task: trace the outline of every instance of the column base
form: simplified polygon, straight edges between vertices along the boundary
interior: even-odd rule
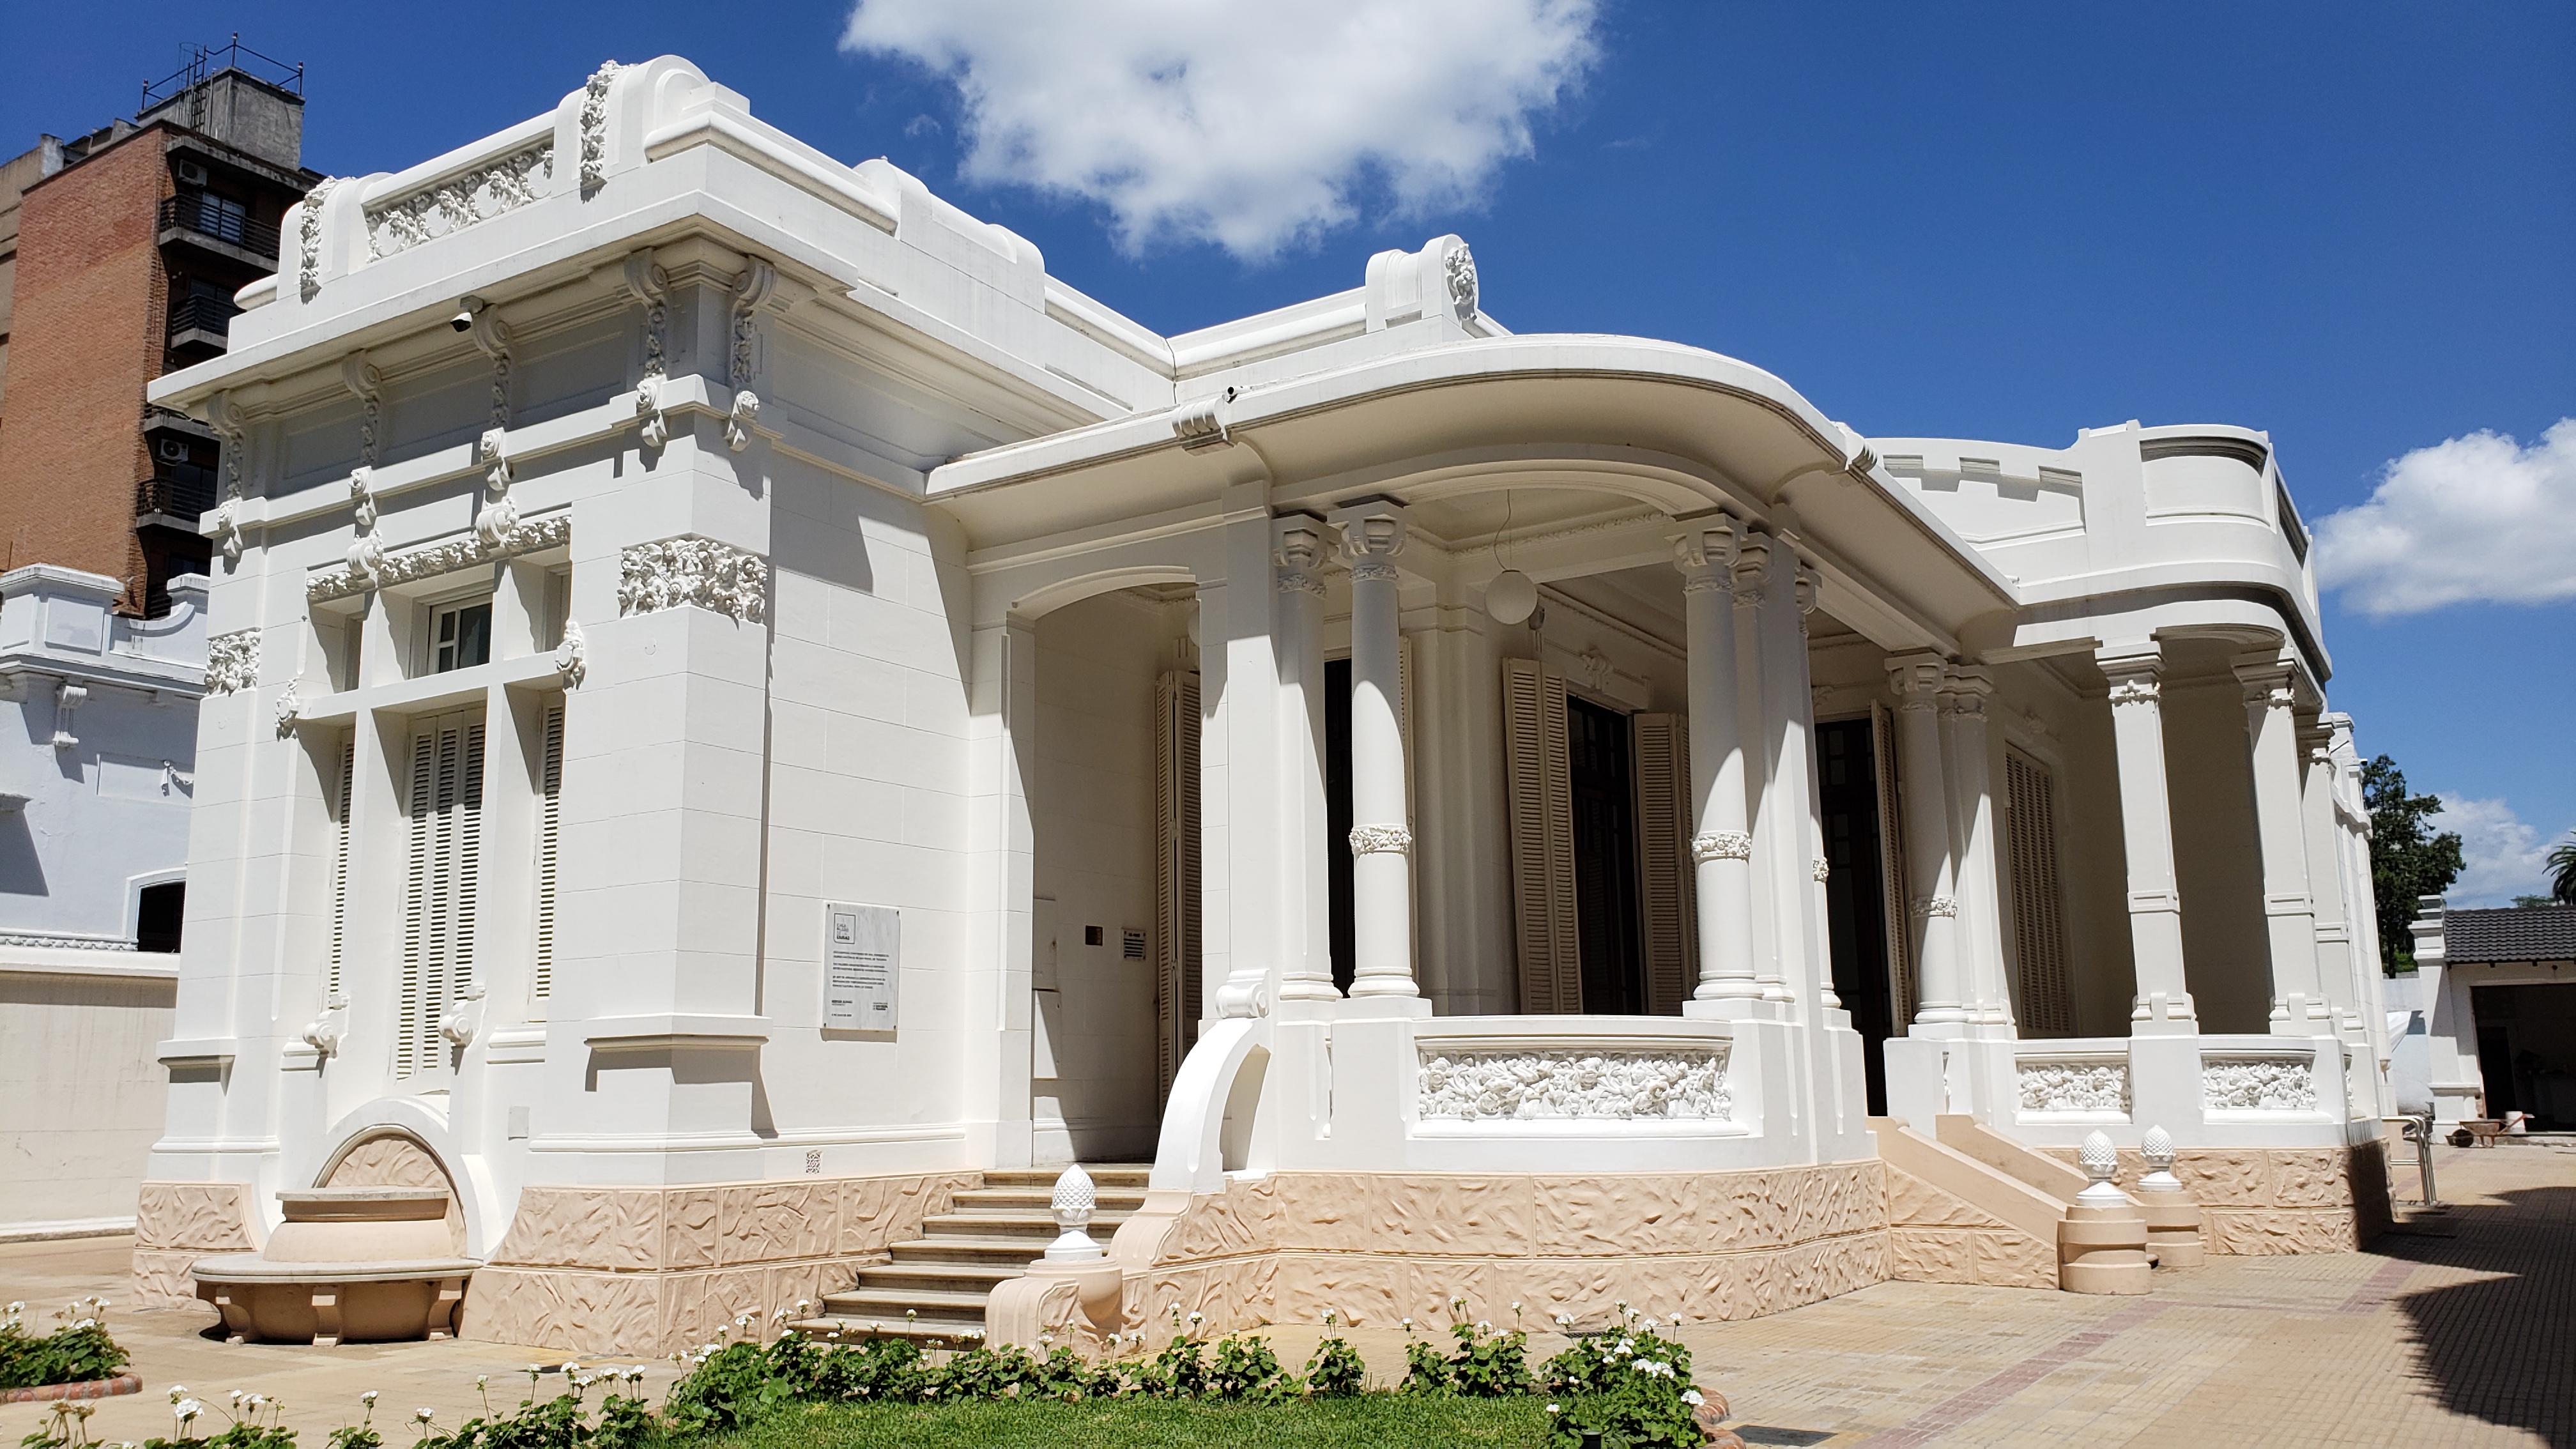
[[[2200,1267],[2205,1261],[2206,1252],[2201,1233],[2201,1213],[2197,1203],[2187,1192],[2169,1189],[2160,1191],[2141,1190],[2133,1194],[2140,1205],[2139,1212],[2147,1227],[2147,1248],[2159,1267],[2172,1268]]]
[[[2133,1206],[2098,1208],[2070,1206],[2058,1229],[2060,1265],[2059,1285],[2063,1291],[2093,1294],[2138,1295],[2151,1292],[2151,1264],[2146,1251],[2148,1227]]]
[[[1428,999],[1418,996],[1383,995],[1379,996],[1360,996],[1354,995],[1341,1001],[1333,1016],[1337,1020],[1428,1018],[1433,1015],[1432,1006]]]

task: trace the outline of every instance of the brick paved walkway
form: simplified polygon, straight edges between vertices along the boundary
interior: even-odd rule
[[[2155,1293],[2141,1299],[1894,1282],[1766,1319],[1685,1327],[1702,1382],[1723,1390],[1742,1424],[1825,1434],[1748,1440],[1850,1446],[2281,1446],[2576,1446],[2576,1146],[2527,1142],[2491,1149],[2442,1149],[2436,1160],[2447,1211],[2412,1215],[2367,1253],[2281,1258],[2217,1258],[2201,1269],[2158,1272]],[[166,1389],[181,1382],[212,1405],[233,1387],[282,1397],[308,1445],[353,1416],[360,1391],[382,1390],[380,1423],[431,1405],[449,1427],[479,1408],[473,1377],[493,1375],[493,1401],[507,1407],[523,1395],[531,1350],[477,1343],[354,1345],[337,1349],[220,1343],[210,1308],[110,1314],[146,1383],[143,1395],[99,1402],[92,1438],[137,1439],[169,1431]],[[0,1246],[0,1298],[29,1300],[31,1326],[44,1327],[44,1309],[78,1293],[124,1301],[127,1238]],[[1402,1334],[1383,1330],[1351,1334],[1380,1379],[1402,1376]],[[1319,1332],[1283,1326],[1272,1333],[1282,1360],[1302,1364]],[[0,1445],[36,1427],[43,1406],[0,1407]],[[1534,1357],[1563,1346],[1551,1336],[1533,1339]],[[651,1365],[656,1396],[672,1370]]]

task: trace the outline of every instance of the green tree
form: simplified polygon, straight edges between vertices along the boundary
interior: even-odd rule
[[[2576,905],[2576,830],[2571,830],[2569,838],[2553,848],[2546,859],[2551,875],[2552,895],[2557,903]]]
[[[2392,757],[2382,754],[2363,766],[2363,789],[2372,824],[2371,857],[2383,969],[2391,973],[2414,966],[2408,924],[2417,916],[2418,897],[2445,893],[2464,868],[2460,836],[2453,832],[2431,833],[2425,821],[2443,808],[2437,795],[2409,795],[2404,775]]]

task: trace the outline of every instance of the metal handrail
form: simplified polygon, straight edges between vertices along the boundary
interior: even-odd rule
[[[176,302],[170,307],[168,332],[172,337],[189,330],[197,330],[227,337],[230,321],[241,309],[229,299],[207,296],[191,296]]]
[[[182,193],[160,201],[156,225],[158,230],[182,230],[238,246],[273,261],[278,256],[280,236],[276,227],[213,203],[200,193]]]
[[[135,492],[135,511],[138,516],[156,514],[194,520],[214,507],[216,491],[216,471],[195,463],[156,463],[153,475],[137,480]]]
[[[2428,1208],[2438,1205],[2433,1157],[2435,1139],[2433,1116],[2428,1111],[2420,1116],[2408,1116],[2401,1127],[2401,1136],[2417,1145],[2417,1163],[2421,1180],[2422,1202]]]
[[[255,74],[241,63],[244,56],[275,69],[275,77],[254,77],[302,96],[305,66],[300,62],[291,64],[265,55],[240,43],[238,32],[233,32],[227,45],[219,48],[198,44],[183,45],[181,67],[159,81],[143,83],[140,110],[148,111],[159,101],[168,100],[205,81],[211,73],[224,69],[241,70],[246,76]],[[221,65],[215,64],[217,56],[223,57]]]

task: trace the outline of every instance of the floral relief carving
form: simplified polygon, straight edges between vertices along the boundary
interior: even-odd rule
[[[1419,1067],[1419,1117],[1468,1121],[1572,1119],[1640,1119],[1726,1120],[1732,1113],[1724,1052],[1534,1051],[1453,1051],[1424,1057]]]
[[[1354,856],[1376,853],[1408,854],[1413,841],[1412,833],[1401,825],[1356,825],[1350,832],[1348,841],[1351,852]]]
[[[299,256],[298,275],[300,300],[310,303],[317,295],[321,284],[323,212],[327,199],[340,183],[340,178],[326,177],[317,183],[305,196],[299,229]]]
[[[549,138],[454,177],[418,189],[365,211],[372,259],[381,259],[536,201],[541,178],[552,178],[554,147]]]
[[[308,601],[318,603],[362,593],[372,587],[409,582],[471,567],[477,564],[561,546],[570,541],[570,511],[559,511],[520,522],[498,546],[487,543],[480,535],[470,535],[423,547],[386,555],[378,566],[374,582],[362,571],[354,567],[321,574],[307,584]]]
[[[613,61],[603,63],[586,81],[584,98],[579,114],[580,145],[579,182],[585,199],[605,182],[607,96],[614,79],[625,67]]]
[[[2317,1108],[2317,1095],[2310,1062],[2304,1058],[2249,1059],[2229,1060],[2204,1058],[2202,1072],[2203,1106],[2209,1110],[2272,1110],[2309,1111]]]
[[[1689,844],[1694,862],[1706,862],[1714,860],[1751,860],[1752,841],[1748,832],[1730,830],[1706,833],[1694,836]]]
[[[1444,280],[1456,319],[1463,324],[1472,320],[1478,311],[1479,290],[1477,269],[1469,247],[1462,244],[1446,256],[1444,267]]]
[[[641,614],[687,605],[726,615],[742,622],[759,622],[764,615],[767,569],[763,558],[706,538],[683,537],[627,547],[622,551],[619,595],[621,615]]]
[[[2114,1111],[2124,1113],[2130,1111],[2130,1088],[2126,1064],[2114,1062],[2023,1061],[2018,1064],[2020,1106],[2023,1111]]]
[[[261,636],[257,629],[246,629],[214,636],[210,639],[204,686],[209,697],[226,695],[254,687],[257,681],[261,656]]]

